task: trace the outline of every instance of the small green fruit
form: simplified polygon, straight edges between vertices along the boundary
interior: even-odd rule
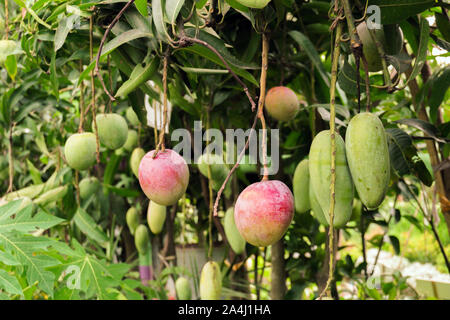
[[[189,300],[191,299],[191,295],[192,293],[190,283],[188,279],[184,277],[180,277],[176,280],[175,285],[175,287],[178,300]]]
[[[309,197],[309,189],[310,185],[309,178],[309,164],[308,166],[309,160],[305,159],[298,164],[294,173],[293,180],[293,191],[295,203],[295,208],[298,213],[303,213],[308,211],[311,207]]]
[[[208,261],[203,267],[201,272],[199,288],[201,300],[219,300],[221,295],[222,285],[222,278],[220,268],[218,264],[214,261]]]
[[[70,136],[66,142],[64,149],[65,158],[69,166],[74,169],[79,170],[85,170],[91,167],[95,163],[96,159],[96,136],[92,133],[86,132],[84,133],[77,133]]]
[[[140,122],[138,118],[138,117],[134,111],[132,107],[128,107],[126,111],[126,117],[130,124],[134,126],[139,126]]]
[[[329,226],[329,224],[324,214],[322,209],[317,201],[311,186],[309,189],[309,196],[311,207],[311,212],[312,214],[320,224],[322,224],[325,226]]]
[[[166,206],[160,205],[152,201],[151,200],[148,207],[147,216],[147,221],[150,228],[153,234],[157,234],[161,233],[162,229],[163,229],[166,217]]]
[[[136,228],[135,233],[135,245],[139,253],[143,255],[148,254],[149,247],[149,234],[148,229],[145,225],[141,224]]]
[[[101,143],[109,149],[115,150],[123,146],[127,140],[128,132],[128,126],[124,118],[118,114],[111,113],[109,114],[100,114],[96,116],[96,119],[98,131],[98,135]]]
[[[234,212],[234,207],[229,207],[226,212],[224,219],[224,230],[229,243],[233,251],[237,254],[242,254],[245,250],[246,242],[239,232],[237,228],[235,223]]]
[[[124,149],[128,151],[132,151],[138,144],[138,134],[135,130],[129,129],[128,132],[127,139],[123,147]]]
[[[126,221],[131,234],[134,235],[136,230],[140,223],[140,219],[139,214],[136,208],[135,207],[131,207],[127,210],[126,217]]]
[[[142,159],[145,155],[145,151],[141,148],[135,148],[132,153],[130,159],[130,166],[132,170],[132,171],[137,178],[139,177],[139,166]]]
[[[93,194],[94,194],[98,191],[100,187],[100,183],[99,180],[95,177],[88,177],[83,179],[82,179],[79,184],[80,194],[81,199],[86,199]]]

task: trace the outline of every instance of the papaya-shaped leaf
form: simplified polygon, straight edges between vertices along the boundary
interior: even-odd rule
[[[165,7],[166,14],[170,23],[174,26],[177,17],[185,1],[186,0],[166,0]]]
[[[147,0],[135,0],[135,2],[134,3],[137,9],[142,16],[147,17],[148,15],[148,13]]]
[[[73,218],[73,220],[79,229],[90,238],[98,242],[101,246],[106,247],[108,242],[108,238],[102,230],[88,214],[81,208],[79,208]]]
[[[408,174],[412,172],[412,166],[410,162],[411,154],[416,153],[411,137],[406,133],[400,129],[396,128],[389,128],[385,130],[387,136],[391,166],[398,176],[402,176]]]
[[[381,19],[380,24],[394,24],[409,17],[413,16],[426,10],[432,7],[438,3],[434,0],[369,0],[369,6],[374,5],[380,9]],[[368,18],[369,20],[372,12],[368,12]]]
[[[440,134],[437,128],[432,124],[423,120],[419,119],[402,119],[395,121],[395,122],[413,127],[420,130],[430,137],[434,138],[436,141],[440,142],[445,143],[446,141],[440,137]]]
[[[5,219],[0,222],[0,232],[5,232],[9,231],[14,230],[24,233],[28,233],[40,229],[45,230],[59,224],[65,220],[46,213],[40,210],[34,215],[32,215],[33,210],[32,206],[28,206],[16,213],[14,219]],[[21,202],[20,200],[17,201]]]
[[[22,295],[23,293],[20,284],[17,279],[14,275],[10,274],[4,270],[0,269],[0,288],[6,291],[7,293],[15,295],[15,294]]]

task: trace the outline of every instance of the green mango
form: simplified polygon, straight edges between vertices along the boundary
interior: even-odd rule
[[[271,1],[269,0],[235,0],[239,3],[249,8],[260,9],[261,9],[267,6],[267,4]]]
[[[324,214],[322,209],[319,204],[315,196],[311,186],[310,186],[309,190],[308,190],[311,208],[311,212],[312,214],[320,224],[322,224],[328,227],[330,225],[329,224]]]
[[[230,170],[225,163],[224,159],[220,156],[215,154],[204,154],[199,157],[197,162],[200,173],[206,177],[208,177],[208,166],[210,167],[211,173],[211,179],[215,181],[219,181],[223,182],[228,174]]]
[[[137,127],[138,125],[139,127],[140,122],[137,115],[136,114],[132,107],[128,107],[126,110],[126,118],[129,122],[132,125]]]
[[[128,132],[128,126],[126,121],[121,115],[113,113],[107,114],[97,114],[96,119],[99,139],[102,144],[109,149],[115,150],[123,146],[127,140]],[[94,131],[94,122],[92,125]]]
[[[86,132],[84,133],[77,133],[70,136],[66,142],[64,149],[65,158],[69,166],[74,169],[79,170],[85,170],[91,167],[95,163],[96,159],[96,136],[92,133]]]
[[[130,159],[130,166],[132,170],[132,171],[137,178],[139,177],[139,166],[141,161],[145,154],[145,151],[141,148],[135,148],[132,153]]]
[[[347,129],[345,146],[348,163],[353,180],[360,199],[367,208],[372,210],[378,208],[385,196],[387,191],[390,179],[390,160],[386,134],[381,120],[374,114],[365,112],[357,115],[351,119]]]
[[[129,229],[131,234],[134,235],[136,230],[140,223],[140,219],[139,214],[136,208],[134,207],[130,207],[127,211],[126,215],[126,219],[127,225]]]
[[[86,199],[91,195],[96,193],[100,188],[100,184],[99,180],[95,177],[87,177],[83,179],[82,179],[79,184],[80,195],[81,199]]]
[[[232,249],[236,254],[242,254],[245,250],[246,242],[239,232],[237,228],[235,223],[234,212],[234,207],[229,207],[226,212],[224,219],[224,228],[225,234]]]
[[[295,203],[295,208],[298,213],[302,213],[306,212],[311,209],[311,206],[309,198],[309,184],[310,186],[309,179],[310,181],[309,174],[309,164],[308,166],[309,160],[305,159],[298,164],[294,173],[293,180],[293,191]]]
[[[127,139],[124,145],[123,144],[123,149],[127,150],[128,151],[132,151],[138,144],[138,135],[137,131],[130,129],[128,132]]]
[[[309,155],[309,167],[311,186],[318,203],[322,209],[327,221],[329,221],[330,201],[331,169],[331,139],[329,130],[325,130],[317,134],[312,143]],[[351,217],[352,211],[352,206],[354,194],[354,189],[351,175],[347,164],[344,141],[337,132],[335,136],[336,156],[336,173],[335,196],[335,205],[333,226],[337,228],[344,227]]]
[[[190,283],[188,279],[184,277],[180,277],[176,280],[175,285],[176,293],[178,300],[189,300],[191,299],[191,295],[192,293]]]
[[[151,201],[150,201],[147,212],[147,221],[150,228],[153,234],[157,234],[161,233],[162,229],[163,229],[166,217],[166,206],[160,205],[155,202]]]
[[[208,261],[203,267],[201,272],[199,288],[201,300],[219,300],[221,296],[222,286],[222,277],[220,268],[217,262],[213,261]]]
[[[150,246],[149,242],[150,240],[148,229],[145,225],[141,224],[136,228],[134,238],[135,236],[135,245],[138,251],[141,255],[147,255],[149,250]]]

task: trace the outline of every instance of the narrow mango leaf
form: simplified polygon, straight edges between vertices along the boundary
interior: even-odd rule
[[[142,194],[140,191],[133,189],[125,188],[121,188],[105,184],[104,186],[109,190],[115,193],[120,196],[125,197],[137,197],[141,195]]]
[[[169,38],[164,20],[164,12],[163,10],[165,2],[164,0],[152,0],[152,16],[157,33],[159,39],[166,42],[170,39]]]
[[[186,0],[166,0],[165,7],[166,14],[170,23],[174,26],[177,17],[185,1]]]
[[[407,125],[415,128],[420,130],[437,141],[439,142],[446,143],[445,139],[440,138],[440,134],[437,128],[432,124],[428,122],[424,121],[420,119],[403,119],[395,121],[395,122]]]
[[[135,0],[135,2],[134,3],[137,9],[142,16],[147,17],[148,15],[148,13],[147,0]]]
[[[79,207],[76,213],[73,218],[73,220],[79,229],[90,238],[98,242],[101,246],[106,247],[109,240],[106,234],[102,230],[95,222],[87,213],[87,212],[80,208]]]
[[[394,24],[411,16],[413,16],[428,9],[437,4],[436,0],[369,0],[369,6],[374,5],[378,6],[381,10],[381,24]],[[368,12],[368,19],[371,16]]]
[[[54,44],[54,50],[57,51],[62,47],[69,33],[73,28],[75,20],[79,17],[75,15],[70,15],[72,16],[62,18],[58,25],[58,27],[55,33]]]
[[[147,58],[142,64],[137,64],[132,72],[129,79],[123,83],[121,87],[117,90],[116,97],[126,97],[129,93],[133,91],[147,81],[150,80],[159,65],[159,58],[156,56]]]
[[[43,183],[40,172],[33,164],[29,159],[26,159],[29,172],[34,184],[39,184]]]
[[[51,56],[50,71],[50,78],[52,86],[53,92],[53,93],[58,101],[59,99],[59,83],[57,75],[55,60],[56,62],[56,51],[53,51],[52,58]]]
[[[15,80],[15,76],[17,75],[17,61],[15,55],[10,55],[6,58],[5,63],[5,67],[7,71],[8,74],[13,81]]]
[[[387,137],[390,157],[391,165],[395,172],[400,176],[411,173],[413,168],[409,160],[412,154],[417,152],[416,151],[413,145],[411,137],[406,133],[400,129],[396,128],[389,128],[385,130]]]

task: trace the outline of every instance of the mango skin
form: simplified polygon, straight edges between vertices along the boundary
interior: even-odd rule
[[[129,129],[128,132],[127,138],[125,144],[123,145],[123,149],[125,149],[127,151],[132,151],[138,144],[138,134],[136,130]]]
[[[246,242],[239,232],[237,228],[235,223],[234,212],[234,207],[229,207],[226,212],[224,219],[224,229],[228,242],[230,245],[232,250],[237,254],[242,254],[245,250]]]
[[[152,201],[150,201],[147,212],[147,220],[149,227],[153,234],[157,234],[161,233],[162,229],[163,229],[166,218],[166,206],[160,205]]]
[[[91,195],[95,193],[99,190],[100,186],[100,182],[99,181],[96,177],[86,177],[81,180],[79,184],[80,194],[81,199],[86,199]]]
[[[107,114],[98,114],[96,117],[97,126],[99,139],[102,144],[109,149],[113,150],[118,149],[124,145],[127,139],[128,133],[128,126],[126,121],[121,115],[113,113]]]
[[[135,207],[131,207],[127,210],[126,217],[126,222],[131,234],[134,235],[136,230],[140,223],[140,219],[139,214],[136,208]]]
[[[188,279],[184,277],[180,277],[176,280],[175,285],[176,293],[178,300],[190,300],[191,298],[192,293],[190,283]]]
[[[329,130],[325,130],[317,134],[312,143],[309,156],[309,167],[311,186],[318,203],[322,209],[326,219],[329,223],[330,199],[331,171],[331,139]],[[335,136],[336,154],[336,176],[335,199],[335,206],[333,226],[336,228],[340,228],[344,227],[351,217],[354,192],[354,188],[350,171],[347,164],[344,141],[337,132]]]
[[[304,159],[298,164],[294,173],[293,180],[293,191],[295,203],[295,209],[298,213],[302,213],[306,212],[311,209],[311,206],[309,196],[310,182],[309,184],[310,179],[309,174],[309,159]]]
[[[361,201],[368,209],[377,209],[382,202],[387,192],[390,179],[390,160],[386,134],[381,120],[374,114],[365,112],[357,115],[351,119],[347,129],[345,146],[348,163],[355,186]]]
[[[136,228],[134,238],[135,236],[135,245],[139,253],[144,255],[148,254],[149,244],[149,236],[148,229],[145,225],[141,224]]]
[[[221,295],[222,287],[222,277],[220,268],[217,262],[213,261],[208,261],[203,267],[201,273],[199,286],[200,296],[201,300],[219,300]]]
[[[265,99],[265,106],[266,110],[270,116],[277,120],[282,121],[288,121],[293,119],[299,110],[300,104],[298,98],[294,92],[289,87],[278,86],[270,89],[267,93]]]
[[[69,166],[74,169],[79,170],[85,170],[91,167],[95,163],[96,159],[96,136],[92,133],[86,132],[84,133],[77,133],[70,136],[66,142],[64,149],[65,158]]]
[[[132,153],[130,157],[130,166],[134,175],[138,178],[139,176],[139,166],[142,159],[145,155],[145,151],[141,148],[135,148]]]
[[[324,214],[322,209],[319,204],[312,190],[312,187],[310,187],[309,192],[309,196],[311,207],[311,212],[314,218],[321,224],[328,227],[330,225],[329,224]]]
[[[131,125],[136,126],[136,127],[140,125],[140,122],[137,115],[134,111],[132,107],[128,107],[126,111],[126,119],[128,120]]]
[[[199,170],[201,174],[208,178],[208,166],[210,167],[212,184],[212,188],[216,191],[218,191],[222,185],[228,174],[230,170],[225,163],[224,159],[220,156],[215,154],[204,154],[199,157],[197,161]],[[231,184],[227,184],[225,191],[226,191],[225,195],[227,196],[227,191],[231,193]]]

